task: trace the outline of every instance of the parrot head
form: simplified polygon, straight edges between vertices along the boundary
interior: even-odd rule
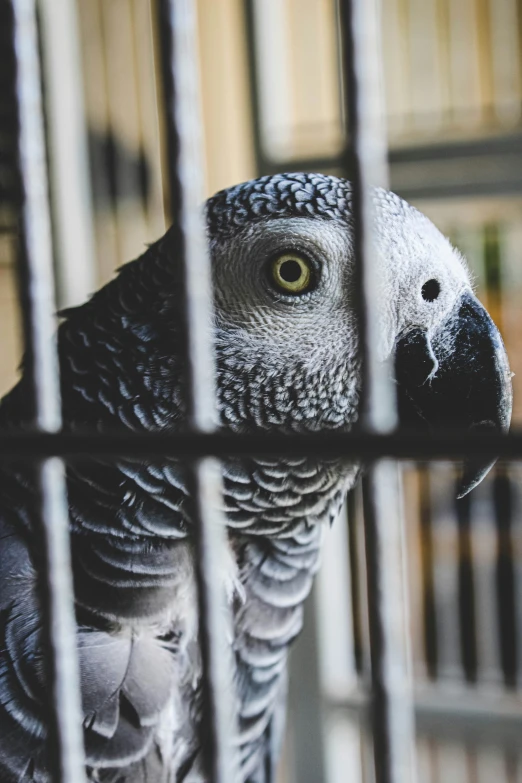
[[[357,330],[357,303],[354,299],[353,197],[349,182],[335,177],[317,174],[286,174],[264,177],[222,191],[207,202],[207,222],[214,277],[220,415],[225,425],[247,432],[251,426],[303,431],[352,427],[360,411],[360,367]],[[378,189],[374,191],[375,249],[379,256],[379,294],[381,303],[378,350],[380,358],[394,364],[400,427],[467,431],[483,427],[504,433],[509,427],[512,404],[511,375],[502,339],[490,316],[474,295],[470,275],[463,257],[423,214],[392,193]],[[461,496],[474,487],[491,467],[491,461],[472,461],[465,467]]]

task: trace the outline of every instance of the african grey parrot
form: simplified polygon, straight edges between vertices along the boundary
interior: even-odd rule
[[[121,458],[113,462],[88,459],[67,466],[86,750],[90,781],[203,781],[197,746],[199,664],[190,519],[187,513],[186,477],[182,460]],[[320,174],[289,174],[263,177],[220,192],[206,203],[206,218],[214,281],[218,403],[221,426],[235,432],[349,430],[357,420],[360,379],[353,295],[352,206],[349,182]],[[230,562],[227,580],[233,617],[233,647],[239,715],[241,782],[272,782],[284,721],[285,683],[288,647],[302,627],[302,607],[319,564],[322,537],[359,472],[348,460],[303,457],[229,460],[223,465]],[[382,359],[394,354],[401,417],[408,425],[508,428],[511,409],[511,381],[506,355],[497,329],[474,295],[464,260],[426,217],[393,194],[379,189],[375,194],[378,251],[383,263],[381,283],[387,299],[380,326]],[[82,306],[66,311],[59,335],[64,421],[68,431],[176,431],[184,420],[179,315],[179,261],[173,254],[172,232],[167,233]],[[35,492],[28,466],[7,464],[0,467],[0,780],[48,782],[39,602],[34,579],[41,559],[33,531]],[[26,381],[23,377],[0,405],[0,426],[4,429],[22,427],[28,418]],[[486,473],[487,465],[476,465],[466,480],[468,490]]]

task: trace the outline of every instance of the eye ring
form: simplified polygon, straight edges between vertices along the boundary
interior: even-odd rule
[[[280,290],[293,295],[301,294],[309,290],[312,283],[312,265],[307,259],[295,253],[283,253],[273,261],[270,267],[271,280]]]
[[[423,284],[421,291],[422,298],[427,302],[432,302],[436,300],[440,294],[441,288],[439,281],[433,278],[434,279],[430,279]]]

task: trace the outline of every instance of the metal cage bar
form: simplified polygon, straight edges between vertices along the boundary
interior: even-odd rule
[[[318,456],[359,458],[365,460],[392,458],[400,460],[460,460],[471,453],[480,458],[502,458],[512,460],[522,460],[522,432],[503,434],[470,431],[463,434],[456,432],[419,433],[410,431],[386,433],[366,432],[322,432],[306,434],[261,433],[249,435],[219,431],[213,432],[178,432],[174,436],[161,433],[129,433],[99,434],[59,432],[53,433],[5,433],[0,440],[0,460],[7,461],[23,458],[42,458],[48,456],[62,456],[70,459],[81,456],[165,456],[195,458],[207,456],[248,456],[254,453],[260,456],[286,455],[299,456],[306,452]]]
[[[17,161],[21,195],[18,273],[26,352],[26,370],[34,427],[41,432],[55,432],[61,428],[61,410],[57,348],[55,338],[53,258],[41,85],[36,7],[34,0],[12,0],[14,49],[16,66],[15,85],[17,101]],[[65,475],[63,463],[55,458],[45,458],[35,466],[37,512],[44,553],[41,581],[42,612],[45,620],[43,637],[48,644],[47,681],[52,697],[49,752],[51,765],[56,781],[81,783],[85,778],[78,666]]]
[[[199,432],[211,432],[216,426],[214,363],[211,340],[211,275],[202,215],[201,131],[199,113],[195,5],[194,0],[159,0],[157,17],[160,46],[166,131],[167,173],[172,219],[173,252],[181,263],[183,284],[180,304],[184,318],[185,357],[187,370],[185,397],[190,438]],[[226,542],[224,518],[218,510],[221,488],[219,465],[207,458],[200,457],[189,464],[189,487],[196,545],[196,578],[198,590],[199,640],[202,658],[202,698],[200,740],[203,771],[213,783],[229,783],[234,780],[231,737],[234,727],[231,668],[227,648],[227,606],[223,581]]]
[[[355,276],[355,301],[357,305],[359,330],[358,335],[362,367],[362,425],[371,431],[385,433],[397,426],[396,398],[388,364],[382,361],[379,349],[379,325],[382,296],[379,284],[379,260],[374,247],[374,188],[388,186],[384,116],[380,86],[382,82],[379,5],[378,0],[342,0],[340,8],[347,115],[350,143],[346,168],[352,172],[353,196]],[[371,711],[375,776],[377,783],[406,783],[415,779],[415,755],[414,722],[407,623],[408,614],[404,570],[404,537],[398,470],[393,463],[379,462],[370,466],[363,480],[364,513],[371,657]]]

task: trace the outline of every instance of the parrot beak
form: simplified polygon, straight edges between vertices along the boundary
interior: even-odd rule
[[[509,428],[512,409],[512,393],[511,374],[505,349],[499,332],[486,310],[470,292],[466,292],[444,322],[432,333],[415,327],[397,341],[395,359],[395,375],[398,388],[398,408],[401,428],[425,431],[450,429],[465,433],[470,430],[492,430],[504,434]],[[463,497],[483,479],[496,460],[471,458],[465,460],[458,496]]]

